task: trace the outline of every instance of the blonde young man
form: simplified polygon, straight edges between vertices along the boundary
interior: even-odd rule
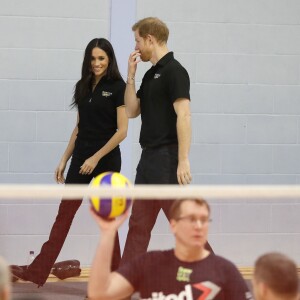
[[[115,272],[110,272],[110,263],[112,256],[114,239],[118,228],[126,218],[126,215],[112,221],[105,220],[92,213],[101,230],[101,237],[92,266],[88,289],[89,300],[112,300],[128,298],[135,292],[139,292],[141,299],[156,300],[191,300],[195,299],[206,300],[241,300],[252,299],[244,280],[235,266],[227,260],[208,251],[205,247],[210,219],[210,208],[206,201],[201,199],[176,200],[172,205],[170,212],[170,226],[175,238],[175,249],[163,251],[154,251],[143,254],[124,264]]]
[[[10,296],[11,285],[10,284],[10,273],[7,265],[3,258],[0,257],[0,300],[7,300],[11,299]]]
[[[157,18],[148,17],[137,22],[133,27],[136,45],[135,50],[130,54],[128,64],[128,75],[125,96],[126,113],[129,118],[137,118],[140,114],[142,122],[139,141],[142,149],[141,157],[137,169],[135,184],[189,184],[192,178],[190,169],[189,154],[191,138],[190,103],[190,82],[188,72],[174,57],[173,52],[169,52],[167,45],[169,31],[165,23]],[[129,230],[121,263],[125,263],[137,255],[146,252],[150,239],[152,229],[155,224],[158,213],[162,208],[167,218],[172,201],[152,201],[135,201],[129,223]],[[151,62],[152,66],[144,75],[140,88],[136,92],[135,81],[137,66],[140,62]],[[207,244],[208,250],[213,250]]]
[[[255,264],[255,269],[253,281],[253,287],[254,295],[256,300],[299,300],[299,281],[296,264],[292,260],[286,256],[280,253],[268,253],[258,258]]]

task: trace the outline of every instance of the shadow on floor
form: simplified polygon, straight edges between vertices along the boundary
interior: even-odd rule
[[[87,282],[58,282],[54,283],[46,283],[43,287],[37,288],[37,285],[30,283],[13,283],[13,289],[12,300],[54,300],[52,299],[59,300],[70,300],[85,299],[87,287]]]

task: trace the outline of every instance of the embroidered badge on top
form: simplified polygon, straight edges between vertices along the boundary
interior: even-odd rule
[[[107,97],[109,97],[113,94],[110,92],[102,91],[102,96]]]
[[[154,79],[156,79],[160,77],[162,75],[157,73],[155,74],[154,75]]]

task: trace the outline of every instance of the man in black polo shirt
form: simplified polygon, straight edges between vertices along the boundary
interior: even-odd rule
[[[175,245],[173,249],[161,251],[151,251],[135,257],[127,263],[122,265],[114,272],[110,271],[110,266],[115,236],[119,227],[125,219],[126,215],[111,221],[102,219],[91,210],[93,216],[99,226],[101,236],[92,265],[88,286],[89,300],[114,300],[129,297],[135,292],[139,292],[140,299],[149,300],[246,300],[254,300],[245,282],[236,267],[228,260],[212,253],[204,248],[207,238],[210,220],[210,207],[204,199],[188,198],[174,201],[170,210],[170,227],[175,239]]]
[[[174,59],[173,52],[169,52],[167,45],[169,31],[165,23],[156,18],[144,18],[131,27],[134,32],[136,44],[135,51],[130,54],[128,65],[128,75],[125,93],[125,103],[128,118],[134,118],[141,115],[141,122],[140,143],[143,150],[137,169],[135,184],[189,184],[191,180],[190,164],[188,159],[191,139],[190,108],[190,82],[188,73],[178,61]],[[135,201],[129,223],[129,230],[122,259],[122,264],[130,260],[138,254],[146,252],[150,239],[152,229],[161,207],[169,220],[169,211],[172,201]],[[137,65],[141,61],[150,61],[153,65],[145,74],[139,89],[136,93],[135,84],[135,76]]]

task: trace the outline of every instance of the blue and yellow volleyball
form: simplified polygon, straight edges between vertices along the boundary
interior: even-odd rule
[[[130,207],[131,203],[131,199],[126,197],[119,196],[107,198],[101,198],[97,196],[93,196],[90,198],[90,202],[95,212],[100,216],[104,218],[114,218],[122,214]],[[105,172],[95,177],[91,182],[91,186],[95,187],[104,186],[118,187],[122,188],[131,186],[130,181],[123,175],[117,172]]]

